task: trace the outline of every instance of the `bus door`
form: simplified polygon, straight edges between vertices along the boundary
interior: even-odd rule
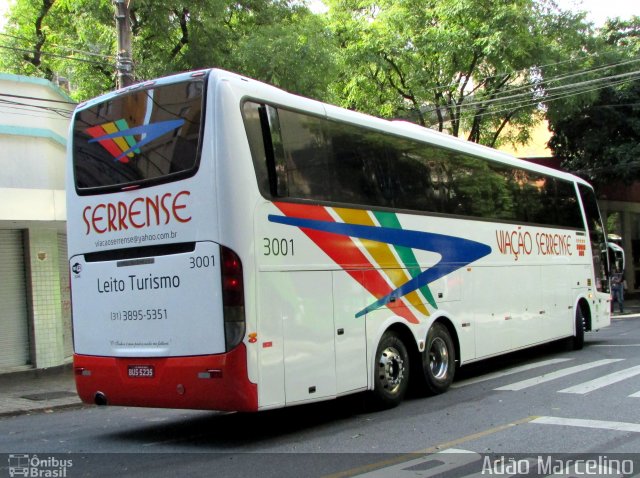
[[[610,271],[608,257],[608,251],[605,232],[599,211],[595,194],[591,188],[585,185],[579,184],[578,187],[585,215],[586,225],[589,238],[593,268],[593,279],[596,284],[589,284],[591,277],[587,279],[587,286],[593,290],[594,298],[592,302],[595,314],[592,318],[592,331],[610,324],[610,298],[609,294],[610,288]]]

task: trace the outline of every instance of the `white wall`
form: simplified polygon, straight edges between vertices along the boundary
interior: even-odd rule
[[[68,128],[73,107],[72,100],[59,88],[46,80],[0,73],[0,121],[0,227],[3,221],[65,221],[66,215],[64,197],[64,176]],[[61,115],[52,109],[61,110]]]
[[[65,319],[65,300],[68,308],[68,271],[66,257],[65,231],[66,227],[65,172],[67,137],[71,113],[74,107],[73,101],[59,88],[46,80],[0,73],[0,174],[0,228],[20,231],[24,243],[25,293],[16,299],[23,302],[29,318],[2,316],[13,312],[0,310],[0,321],[19,320],[18,325],[29,331],[28,348],[30,355],[28,363],[19,363],[17,367],[45,368],[61,365],[69,360],[69,347],[65,347],[65,337],[70,335],[69,321]],[[9,349],[24,350],[25,344],[15,342],[8,345]],[[10,277],[13,272],[7,268],[4,275]]]

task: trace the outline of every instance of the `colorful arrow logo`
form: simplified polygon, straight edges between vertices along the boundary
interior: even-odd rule
[[[128,163],[130,158],[133,158],[134,153],[139,153],[141,147],[176,129],[180,128],[186,121],[182,119],[165,121],[151,124],[147,124],[136,127],[130,128],[126,120],[122,119],[116,121],[94,126],[86,129],[86,133],[90,135],[93,139],[89,140],[89,143],[97,142],[114,157],[114,160],[123,163]],[[135,141],[137,140],[133,137],[137,135],[141,137],[140,141]]]
[[[418,323],[417,316],[399,299],[408,297],[408,302],[426,315],[430,315],[422,303],[411,296],[419,292],[433,308],[438,308],[429,289],[429,284],[491,253],[491,246],[459,237],[420,231],[402,229],[395,213],[379,212],[371,213],[364,211],[336,208],[330,208],[333,213],[346,221],[337,223],[325,207],[279,203],[275,204],[286,216],[268,215],[269,222],[298,227],[340,266],[378,299],[355,315],[359,317],[379,308],[386,306],[413,323]],[[440,255],[440,260],[428,269],[420,271],[413,250],[434,252]],[[376,267],[359,249],[353,238],[360,240],[370,256],[378,263]],[[405,264],[392,264],[397,256]],[[399,278],[398,273],[404,274],[406,269],[410,277]],[[371,214],[378,220],[379,226],[372,221]],[[396,254],[389,253],[392,247]],[[389,282],[393,283],[395,288],[390,287]]]

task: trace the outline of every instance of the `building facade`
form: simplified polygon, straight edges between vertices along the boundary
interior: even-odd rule
[[[68,126],[74,103],[63,90],[47,80],[0,73],[0,305],[0,373],[30,368],[47,368],[63,364],[71,359],[72,349],[69,278],[66,244],[65,163]]]
[[[622,184],[616,184],[608,185],[597,192],[602,215],[608,226],[608,233],[619,237],[618,241],[620,246],[624,249],[626,262],[624,274],[628,292],[640,292],[640,183],[636,182],[630,185]]]

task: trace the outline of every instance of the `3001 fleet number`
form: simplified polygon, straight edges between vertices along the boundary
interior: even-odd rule
[[[198,269],[202,268],[215,267],[215,256],[211,255],[205,255],[203,256],[193,256],[189,258],[189,268],[192,269],[196,268]]]
[[[286,256],[295,254],[294,249],[294,243],[293,239],[277,238],[271,238],[263,237],[263,256]]]

